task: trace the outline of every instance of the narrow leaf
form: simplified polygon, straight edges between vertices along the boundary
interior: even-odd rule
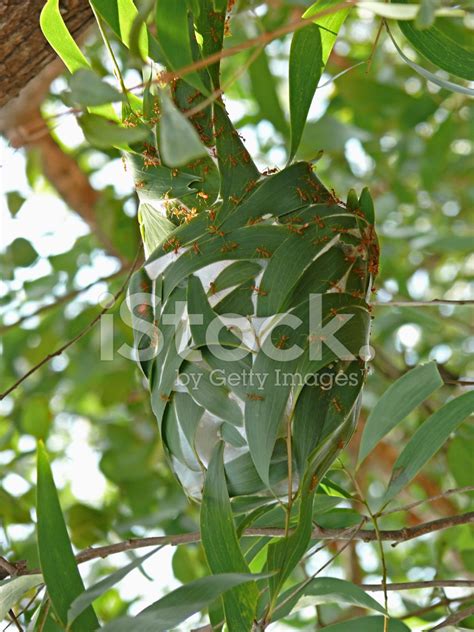
[[[83,68],[76,71],[71,78],[70,83],[71,93],[71,97],[74,102],[83,106],[98,105],[120,101],[124,98],[122,94],[112,86],[104,81],[94,72],[86,68]]]
[[[88,141],[93,145],[100,148],[121,147],[141,141],[145,140],[149,135],[149,131],[145,126],[129,127],[122,127],[110,120],[101,116],[94,114],[84,114],[78,121]]]
[[[361,588],[353,583],[340,579],[328,577],[316,578],[309,582],[302,582],[299,588],[294,586],[282,594],[279,600],[280,605],[275,609],[271,620],[276,620],[287,616],[295,607],[298,601],[303,597],[313,597],[309,600],[305,600],[304,605],[317,605],[325,603],[341,603],[354,605],[384,613],[384,608]]]
[[[443,88],[451,91],[469,95],[470,96],[474,96],[474,89],[464,86],[442,78],[435,74],[427,70],[418,64],[409,59],[401,50],[387,26],[387,31],[397,51],[402,59],[412,68],[418,73],[433,83]],[[429,33],[431,29],[424,31],[416,31],[419,33]],[[474,67],[474,55],[472,55],[472,62]],[[440,64],[438,65],[442,68],[444,67]],[[458,75],[461,73],[458,70]],[[470,78],[473,80],[474,76]]]
[[[470,81],[474,81],[474,52],[468,48],[464,47],[455,40],[447,35],[437,23],[430,28],[422,30],[417,29],[414,22],[399,21],[399,27],[403,34],[421,55],[440,68],[452,74]]]
[[[322,47],[322,61],[324,66],[327,62],[337,37],[338,33],[349,13],[350,7],[348,8],[342,8],[337,11],[321,17],[315,17],[314,23],[321,27],[320,31]],[[334,5],[339,4],[339,0],[318,0],[312,6],[307,9],[303,15],[304,19],[330,8]]]
[[[187,3],[183,1],[177,2],[174,0],[158,0],[156,7],[156,17],[157,37],[171,70],[178,71],[194,62],[189,31],[188,14]],[[189,72],[184,78],[186,82],[205,94],[209,93],[197,72]]]
[[[77,566],[59,501],[46,451],[41,441],[38,446],[37,459],[37,531],[39,555],[41,568],[53,608],[60,621],[66,626],[68,610],[73,601],[84,591],[84,586]],[[72,632],[92,632],[100,626],[93,610],[90,605],[74,623],[71,627]]]
[[[0,621],[3,621],[11,608],[16,605],[27,591],[43,582],[40,574],[36,575],[28,575],[7,579],[0,582]]]
[[[224,445],[221,441],[214,450],[209,466],[204,486],[201,513],[201,530],[202,542],[210,569],[214,573],[232,572],[247,573],[248,567],[239,545],[227,488],[223,460],[223,451]],[[224,607],[227,625],[230,632],[240,632],[251,629],[255,614],[258,595],[257,585],[253,583],[233,589],[224,598]]]
[[[303,131],[314,94],[321,76],[323,63],[322,56],[322,45],[319,26],[311,24],[306,27],[294,33],[290,50],[289,67],[289,93],[291,132],[290,153],[290,161],[294,156],[300,143]]]
[[[196,130],[190,122],[176,107],[168,96],[163,92],[161,96],[161,101],[162,111],[159,124],[159,133],[160,153],[164,163],[170,167],[178,167],[204,155],[207,155],[207,151],[202,143]]]
[[[370,414],[365,425],[361,440],[359,455],[360,464],[372,450],[378,442],[412,411],[418,406],[430,395],[443,384],[435,362],[431,362],[416,367],[404,375],[392,384],[377,402]]]
[[[90,68],[89,63],[77,45],[66,26],[59,10],[59,0],[48,0],[41,11],[40,20],[40,26],[43,33],[48,42],[62,60],[71,73],[83,68]]]
[[[92,5],[128,49],[130,47],[134,23],[138,16],[138,10],[132,0],[91,0]],[[143,60],[148,56],[148,35],[144,24],[142,21],[138,38],[138,47]]]
[[[87,589],[74,600],[69,609],[68,614],[68,623],[69,625],[89,606],[98,598],[120,581],[133,570],[139,566],[147,559],[160,550],[157,548],[146,554],[137,558],[124,567],[109,575],[99,582]]]
[[[114,620],[101,629],[105,632],[163,632],[177,627],[186,619],[195,613],[210,605],[214,600],[227,591],[265,576],[239,573],[222,573],[200,578],[175,590],[142,611],[135,617],[122,617]],[[240,632],[251,628],[240,628]]]
[[[431,459],[447,440],[449,436],[468,416],[474,412],[474,391],[470,391],[450,401],[428,418],[418,429],[405,447],[394,465],[392,477],[383,499],[384,503],[390,500],[415,477],[419,470]]]

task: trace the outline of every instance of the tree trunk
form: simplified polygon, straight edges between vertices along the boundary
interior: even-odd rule
[[[56,54],[46,41],[40,29],[39,22],[39,15],[46,0],[0,0],[0,107],[4,106],[15,97],[53,61],[57,59]],[[62,15],[75,40],[93,21],[93,16],[87,0],[61,0],[60,4]],[[58,66],[57,75],[60,71],[60,66]]]

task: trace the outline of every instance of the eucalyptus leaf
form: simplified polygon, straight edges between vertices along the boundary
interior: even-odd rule
[[[392,384],[377,402],[370,414],[364,427],[360,445],[358,462],[361,463],[373,449],[377,443],[413,410],[418,406],[430,395],[440,387],[443,383],[435,362],[431,362],[424,365],[420,365],[405,374]]]
[[[38,574],[34,575],[28,575],[6,579],[0,582],[0,621],[3,621],[7,615],[9,610],[13,608],[21,599],[26,592],[42,583],[43,580],[41,575]]]
[[[84,591],[84,587],[73,552],[60,504],[46,451],[41,441],[38,446],[37,457],[37,530],[38,546],[41,569],[54,611],[61,622],[66,626],[68,622],[68,610],[75,599]],[[70,628],[72,632],[92,632],[96,630],[99,624],[92,606],[88,606],[75,621]]]
[[[225,473],[223,461],[223,443],[219,442],[215,448],[209,465],[204,487],[201,514],[201,532],[202,542],[208,563],[213,573],[233,572],[248,573],[248,567],[241,550],[238,539],[226,484]],[[224,608],[226,615],[226,622],[230,632],[241,632],[250,628],[255,617],[258,594],[256,583],[251,583],[244,586],[235,588],[224,597]]]
[[[319,27],[310,23],[309,25],[295,32],[291,44],[289,64],[289,96],[291,131],[290,152],[289,159],[293,158],[298,148],[314,94],[321,76],[323,64],[321,35]]]
[[[94,72],[86,68],[83,68],[76,71],[72,76],[69,83],[71,90],[71,97],[72,101],[82,106],[100,105],[124,100],[124,96],[112,86],[104,81]]]
[[[339,603],[349,604],[373,610],[384,613],[384,608],[361,588],[353,583],[340,579],[328,577],[322,577],[303,582],[298,586],[294,586],[282,593],[278,600],[272,619],[275,620],[285,617],[297,606],[299,600],[304,598],[301,607],[317,605],[327,603]]]
[[[105,632],[164,632],[178,626],[190,616],[208,606],[221,595],[226,592],[265,576],[246,573],[217,573],[211,576],[200,578],[176,589],[142,611],[135,617],[120,617],[112,621],[101,628]],[[242,631],[247,628],[241,628]]]
[[[97,599],[128,575],[131,571],[140,566],[150,557],[156,553],[159,549],[155,549],[144,555],[139,557],[130,563],[107,576],[102,580],[88,588],[73,601],[68,611],[68,626],[77,619],[77,617]]]
[[[89,142],[100,148],[123,147],[148,139],[151,132],[145,126],[139,125],[135,127],[124,127],[111,120],[96,114],[84,114],[77,120]]]
[[[161,92],[161,102],[162,110],[159,123],[159,138],[160,152],[163,162],[170,167],[179,167],[197,158],[207,155],[207,151],[202,143],[196,130],[191,123],[176,107],[166,93]]]
[[[382,501],[387,502],[399,493],[402,489],[407,486],[426,463],[431,459],[447,440],[452,432],[470,415],[474,412],[474,391],[469,391],[451,400],[428,418],[418,429],[405,446],[394,465],[391,479]]]

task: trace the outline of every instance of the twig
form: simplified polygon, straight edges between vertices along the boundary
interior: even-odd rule
[[[125,281],[118,291],[114,295],[112,299],[97,315],[89,324],[74,337],[67,342],[52,353],[46,356],[28,371],[11,386],[7,390],[0,394],[0,401],[2,400],[19,386],[29,377],[52,359],[60,355],[68,348],[74,344],[93,328],[103,315],[111,309],[125,290],[139,260],[141,248],[139,249]]]
[[[429,588],[453,587],[462,588],[467,588],[474,587],[474,580],[462,580],[440,579],[435,580],[394,583],[388,583],[386,587],[388,591],[394,591],[413,590]],[[359,584],[363,589],[369,592],[379,592],[383,590],[382,584]]]
[[[346,0],[316,13],[307,18],[301,18],[280,27],[272,31],[266,32],[254,38],[246,40],[234,46],[219,51],[204,58],[198,60],[176,71],[162,73],[156,81],[161,82],[166,82],[181,78],[193,72],[207,67],[223,59],[234,55],[240,52],[256,46],[264,46],[279,37],[297,31],[314,22],[319,18],[324,16],[333,14],[345,8],[349,8],[357,4],[357,0]],[[133,90],[141,87],[145,84],[138,84],[129,90]]]
[[[120,270],[106,277],[100,278],[93,282],[77,290],[74,290],[57,298],[54,302],[46,304],[38,308],[34,313],[22,316],[19,319],[12,323],[7,325],[2,325],[0,328],[0,334],[4,334],[11,329],[16,327],[24,322],[60,305],[71,300],[80,294],[88,290],[99,283],[108,282],[124,274],[125,271],[122,267]]]
[[[427,502],[435,501],[453,494],[463,493],[474,492],[474,486],[466,486],[464,487],[450,489],[434,496],[428,497],[424,499],[416,501],[406,505],[394,508],[393,509],[376,514],[378,518],[378,516],[385,516],[396,513],[401,512],[408,511],[418,506]]]
[[[445,598],[441,599],[436,602],[426,606],[408,612],[400,617],[400,619],[405,619],[413,617],[418,617],[431,611],[443,606],[448,606],[453,603],[462,603],[472,599],[472,595],[469,595],[465,597]]]
[[[368,75],[370,72],[372,64],[380,37],[381,33],[383,29],[384,23],[385,22],[381,21],[378,28],[374,42],[372,48],[368,61],[367,65],[366,74]]]
[[[7,561],[4,557],[0,556],[0,568],[3,569],[5,577],[11,576],[12,577],[16,575],[18,571],[18,568],[14,565]]]
[[[371,305],[375,307],[434,307],[442,305],[474,305],[474,300],[467,299],[463,300],[435,299],[428,301],[389,301],[385,302],[379,301],[372,302]]]
[[[473,605],[452,614],[440,623],[430,630],[433,631],[443,629],[448,626],[453,626],[474,613],[474,605]]]
[[[81,563],[123,552],[152,546],[165,545],[175,546],[200,542],[200,532],[190,532],[190,533],[142,538],[134,538],[113,544],[85,549],[76,555],[77,562]],[[463,524],[474,523],[474,511],[464,514],[452,516],[424,523],[419,525],[398,530],[380,530],[380,539],[384,541],[404,542],[426,534]],[[377,540],[377,536],[374,530],[358,530],[354,535],[354,528],[343,528],[325,529],[317,527],[312,530],[312,539],[317,540],[347,541],[358,540],[368,542]],[[250,528],[244,531],[244,536],[257,537],[265,536],[270,537],[285,537],[285,528]],[[36,569],[26,571],[20,570],[18,574],[32,574],[40,572]]]

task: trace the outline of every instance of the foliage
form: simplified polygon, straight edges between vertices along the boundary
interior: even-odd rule
[[[468,593],[420,592],[382,604],[383,584],[418,579],[468,577],[473,571],[474,541],[466,523],[384,550],[380,533],[414,524],[473,509],[469,489],[395,513],[392,502],[420,501],[453,487],[472,486],[473,429],[467,418],[474,411],[473,393],[462,386],[469,371],[469,308],[454,302],[468,298],[471,238],[466,225],[474,194],[470,173],[471,86],[473,58],[465,10],[423,1],[419,4],[363,2],[352,8],[332,1],[271,4],[206,0],[142,2],[92,1],[100,31],[79,49],[64,25],[57,0],[48,0],[40,18],[43,32],[71,73],[43,106],[54,114],[71,106],[84,137],[74,148],[57,128],[58,140],[101,192],[94,212],[98,229],[79,236],[71,247],[51,252],[36,243],[35,234],[15,235],[2,256],[2,308],[21,321],[3,319],[5,388],[61,345],[80,334],[96,316],[99,289],[121,290],[140,250],[139,222],[147,263],[130,277],[130,314],[121,296],[98,325],[2,399],[0,491],[4,557],[38,571],[0,582],[0,611],[14,613],[31,631],[71,629],[160,630],[205,624],[234,631],[270,629],[388,630],[423,629],[466,607],[462,628],[473,629]],[[279,326],[272,341],[275,347],[310,346],[307,295],[321,292],[324,317],[351,316],[339,339],[356,355],[367,343],[370,315],[375,315],[371,343],[376,349],[362,399],[365,360],[338,361],[328,347],[318,362],[306,357],[281,365],[261,352],[221,363],[210,353],[219,340],[228,351],[239,343],[232,329],[206,339],[207,323],[228,312],[266,318],[289,309],[302,320],[301,330]],[[158,561],[163,550],[93,561],[81,579],[73,551],[146,536],[185,534],[200,531],[200,542],[182,543],[174,550],[172,572],[183,585],[157,599],[165,584]],[[269,381],[264,388],[212,384],[209,370],[269,372],[285,368],[292,373],[359,375],[354,384],[290,389]],[[28,215],[28,198],[53,195],[32,148],[25,163],[28,185],[7,194],[8,208],[15,222]],[[152,570],[154,597],[131,604],[121,587]],[[155,328],[182,307],[204,316],[203,323]],[[175,340],[190,337],[206,363],[176,353]],[[91,499],[76,490],[81,478],[104,485]],[[142,353],[137,366],[123,347],[143,352],[161,346],[156,359]],[[381,272],[372,295],[378,252],[374,221],[381,241]],[[123,164],[127,169],[105,183],[104,167]],[[362,527],[376,533],[374,542],[354,544]],[[377,601],[357,584],[380,583]],[[177,370],[184,384],[200,383],[173,394]],[[252,157],[236,129],[249,137]],[[418,307],[416,302],[435,298],[442,302]],[[125,194],[118,184],[126,175],[130,184]],[[333,191],[350,191],[344,203]],[[136,290],[149,296],[133,304]],[[76,461],[76,470],[67,472],[68,458]],[[286,409],[290,393],[294,398],[291,416]],[[359,419],[359,431],[347,445]]]

